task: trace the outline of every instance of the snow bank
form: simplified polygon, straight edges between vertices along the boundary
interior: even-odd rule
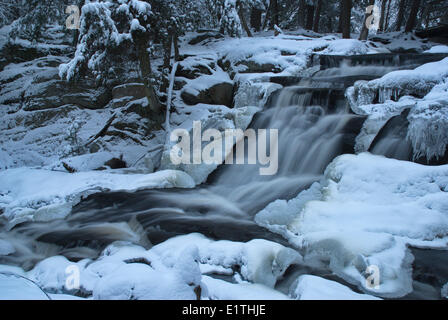
[[[240,269],[240,274],[243,280],[265,285],[269,287],[273,288],[278,278],[282,276],[288,267],[301,261],[301,256],[295,251],[276,243],[264,240],[253,240],[247,243],[242,243],[227,241],[212,241],[199,234],[192,234],[190,235],[177,237],[169,240],[153,248],[152,251],[160,256],[165,264],[169,264],[174,263],[175,259],[184,248],[192,244],[196,246],[199,250],[199,261],[203,264],[207,264],[213,266],[220,266],[225,268]]]
[[[437,45],[439,46],[434,46],[430,49],[426,51],[424,52],[426,53],[448,53],[448,46],[444,45]]]
[[[347,287],[334,281],[327,280],[319,277],[308,275],[302,275],[297,280],[292,286],[290,295],[295,299],[300,300],[380,300],[380,299],[370,295],[356,293]]]
[[[162,299],[166,300],[181,299],[185,300],[208,299],[287,299],[287,296],[272,289],[277,280],[286,270],[288,266],[300,260],[300,255],[293,250],[265,240],[256,240],[246,243],[241,243],[226,241],[212,241],[199,234],[192,234],[171,239],[149,250],[127,242],[116,242],[107,247],[96,260],[84,260],[74,263],[61,256],[51,257],[40,262],[28,273],[16,267],[0,266],[0,275],[4,273],[13,274],[26,280],[40,290],[30,294],[30,298],[39,299],[41,294],[49,294],[56,299],[68,299],[80,294],[89,298],[105,300],[116,299],[127,300],[131,299],[144,300]],[[219,274],[223,271],[232,274],[235,283],[218,280],[202,274]],[[15,285],[7,292],[6,297],[21,299],[23,285]],[[71,284],[69,277],[74,275],[75,270],[79,276],[79,288],[67,288],[67,283]]]
[[[98,192],[113,191],[125,191],[132,192],[140,189],[159,188],[193,188],[195,184],[191,177],[183,172],[170,170],[157,172],[152,174],[121,174],[104,171],[82,172],[72,174],[60,172],[26,168],[4,170],[0,172],[0,206],[4,211],[4,216],[9,220],[10,226],[26,221],[49,221],[55,219],[62,219],[69,214],[73,205],[78,203],[82,197]]]
[[[366,43],[358,40],[352,39],[340,39],[331,41],[327,48],[324,51],[320,52],[321,54],[334,55],[360,55],[369,53],[369,49]]]
[[[432,248],[446,247],[448,235],[448,166],[428,167],[412,163],[389,159],[364,153],[359,155],[345,155],[338,158],[327,168],[324,180],[290,201],[279,200],[271,204],[256,216],[257,223],[273,231],[281,234],[297,247],[305,251],[304,260],[309,263],[324,263],[329,260],[329,268],[336,274],[350,282],[356,284],[364,291],[378,296],[391,297],[403,296],[412,291],[412,255],[406,246],[411,245]],[[381,282],[379,288],[371,288],[366,281],[366,269],[370,266],[378,266]],[[283,218],[287,211],[287,218]]]
[[[33,282],[27,279],[12,273],[0,273],[0,300],[50,300],[49,296]]]
[[[421,98],[428,94],[435,85],[441,83],[444,79],[448,77],[448,58],[441,60],[442,61],[425,64],[413,70],[405,70],[395,71],[387,74],[381,78],[371,81],[360,81],[356,82],[354,87],[346,92],[349,96],[349,100],[353,107],[359,107],[359,106],[373,103],[376,98],[380,104],[390,100],[396,101],[401,97],[405,95],[411,95]]]
[[[38,264],[34,269],[27,273],[27,277],[34,281],[47,292],[61,294],[70,294],[74,293],[66,288],[66,283],[70,273],[67,268],[71,267],[78,271],[79,277],[79,291],[95,299],[106,300],[151,300],[174,299],[193,300],[197,299],[195,288],[201,286],[201,276],[199,267],[195,261],[195,247],[191,250],[184,250],[174,266],[168,267],[161,263],[158,257],[143,248],[126,243],[117,242],[109,246],[96,261],[84,260],[77,263],[73,263],[60,256],[49,258]]]

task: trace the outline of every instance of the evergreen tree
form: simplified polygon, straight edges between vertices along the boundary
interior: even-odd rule
[[[21,13],[20,12],[21,17],[14,22],[10,33],[10,37],[15,38],[23,38],[32,41],[38,41],[41,37],[46,25],[54,23],[63,24],[65,17],[65,1],[61,0],[28,0]],[[9,6],[9,12],[15,9]]]
[[[151,32],[150,18],[152,14],[151,6],[148,2],[136,0],[121,0],[117,1],[103,1],[86,3],[82,8],[80,32],[79,40],[74,58],[68,63],[60,66],[60,77],[70,81],[75,81],[81,77],[91,75],[99,82],[105,82],[114,74],[114,68],[117,64],[116,59],[124,58],[130,50],[135,52],[139,63],[142,80],[145,86],[149,107],[148,116],[158,122],[162,121],[161,106],[155,89],[149,49]]]

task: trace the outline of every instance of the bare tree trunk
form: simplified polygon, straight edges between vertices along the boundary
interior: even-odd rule
[[[341,25],[342,37],[345,39],[350,39],[351,27],[351,17],[352,1],[350,0],[342,0],[341,7]]]
[[[379,32],[383,32],[384,30],[384,24],[386,12],[386,8],[387,0],[382,0],[381,9],[381,13],[379,25],[379,29],[378,30]]]
[[[176,31],[173,36],[174,54],[175,61],[180,61],[180,56],[179,45],[178,40],[179,40],[178,36],[177,31]]]
[[[405,32],[412,32],[415,27],[417,15],[419,11],[420,7],[420,4],[421,0],[413,0],[410,15],[406,25]]]
[[[142,80],[145,86],[145,91],[147,98],[149,106],[149,111],[147,115],[149,119],[154,120],[158,123],[162,123],[163,119],[162,111],[162,107],[155,89],[151,81],[153,77],[151,65],[149,52],[147,50],[147,45],[146,41],[139,40],[141,41],[137,41],[137,50],[140,68]]]
[[[171,30],[170,29],[168,37],[164,40],[163,45],[164,52],[163,53],[163,71],[164,69],[162,83],[160,87],[160,92],[166,93],[169,85],[169,73],[170,72],[166,70],[169,70],[171,66],[171,57],[173,41],[173,31]]]
[[[384,30],[386,33],[389,27],[389,23],[392,0],[388,0],[388,4],[386,16],[384,27]]]
[[[244,15],[244,11],[242,6],[240,3],[238,10],[238,14],[243,28],[246,32],[248,36],[249,37],[253,37],[253,36],[248,25]]]
[[[257,32],[259,32],[261,30],[262,18],[262,10],[259,9],[255,7],[253,7],[251,11],[251,21],[250,19],[251,27]]]
[[[270,24],[271,29],[273,29],[275,25],[279,26],[279,15],[278,0],[271,0],[271,11],[272,9],[271,18],[271,26]]]
[[[271,1],[270,0],[269,4],[263,24],[262,28],[264,31],[267,27],[267,25],[272,14],[271,15],[272,11],[272,6],[273,2]]]
[[[306,22],[306,0],[301,0],[299,1],[298,22],[299,26],[305,28]]]
[[[404,14],[407,0],[400,0],[399,5],[399,9],[397,17],[396,27],[396,31],[401,31],[401,28],[403,24],[404,18]]]
[[[312,5],[307,5],[306,8],[306,24],[305,29],[310,30],[314,29],[313,28],[314,12],[314,6]]]
[[[322,0],[317,0],[316,12],[315,13],[313,29],[314,32],[319,32],[319,26],[321,13],[322,7]]]
[[[360,34],[359,40],[367,40],[368,38],[369,31],[367,23],[368,22],[368,18],[373,14],[373,11],[369,13],[366,12],[365,15],[364,22],[361,33]],[[369,6],[371,6],[375,4],[375,0],[369,0]]]

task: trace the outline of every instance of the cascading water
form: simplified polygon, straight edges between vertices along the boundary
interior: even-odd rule
[[[345,103],[344,90],[358,80],[381,76],[392,70],[394,66],[380,66],[373,69],[369,66],[342,64],[339,68],[334,67],[318,72],[311,78],[300,81],[299,85],[285,88],[274,94],[265,110],[254,118],[251,129],[279,129],[279,172],[274,176],[260,176],[258,165],[222,165],[211,177],[208,184],[192,190],[151,190],[132,193],[107,193],[93,195],[75,207],[68,218],[47,223],[25,223],[4,234],[20,248],[15,255],[2,257],[0,263],[19,265],[29,269],[38,261],[53,255],[64,255],[72,260],[95,257],[106,245],[116,240],[126,240],[149,246],[148,240],[155,244],[177,235],[198,232],[211,238],[238,241],[248,241],[255,238],[263,238],[286,244],[285,240],[256,225],[253,220],[253,216],[271,202],[277,199],[290,199],[319,179],[330,162],[340,154],[353,153],[355,140],[361,129],[365,118],[350,113]]]

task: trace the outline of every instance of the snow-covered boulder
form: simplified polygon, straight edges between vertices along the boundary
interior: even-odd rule
[[[199,234],[193,234],[174,238],[154,247],[151,251],[159,255],[165,264],[174,263],[180,252],[188,246],[194,245],[198,247],[199,261],[204,264],[238,270],[243,279],[252,283],[262,284],[267,286],[273,288],[277,281],[284,273],[290,265],[300,263],[301,259],[300,253],[276,243],[264,240],[253,240],[247,243],[242,243],[227,241],[212,241]]]
[[[190,105],[202,104],[219,105],[224,105],[231,108],[233,101],[233,87],[234,87],[232,82],[212,82],[209,87],[200,88],[196,86],[190,84],[182,91],[181,96],[184,102]],[[210,82],[202,77],[199,79],[201,83],[206,82],[204,83]]]
[[[326,265],[335,273],[370,294],[385,297],[401,297],[412,291],[412,255],[406,246],[411,245],[432,248],[446,247],[448,236],[448,198],[446,194],[448,187],[448,166],[429,167],[407,162],[389,159],[364,153],[359,155],[345,155],[338,158],[327,168],[324,180],[290,201],[278,200],[259,213],[256,218],[257,223],[273,231],[281,234],[297,247],[305,251],[304,261],[308,263]],[[380,286],[373,288],[367,282],[368,268],[373,266],[379,270]],[[287,218],[283,217],[285,212],[288,212]]]
[[[320,52],[320,54],[335,55],[359,55],[366,54],[370,51],[366,43],[358,40],[352,39],[340,39],[338,40],[334,40],[330,42],[328,46],[325,50]]]
[[[41,261],[30,271],[26,272],[19,268],[0,265],[0,275],[6,273],[27,279],[39,289],[41,294],[48,295],[57,299],[66,299],[74,295],[103,300],[150,300],[157,299],[170,300],[177,299],[186,300],[211,299],[288,299],[287,296],[273,289],[277,281],[285,272],[288,267],[301,261],[301,256],[295,251],[273,242],[262,240],[254,240],[247,243],[210,240],[199,234],[192,234],[171,239],[148,250],[128,242],[114,242],[105,249],[96,260],[85,259],[75,263],[62,256],[54,256]],[[8,294],[15,299],[21,299],[21,286],[10,287]],[[210,275],[221,272],[234,277],[227,281],[214,279]],[[40,298],[34,293],[33,298]],[[23,298],[27,297],[25,292]]]
[[[442,82],[448,75],[448,57],[438,62],[434,62],[423,65],[413,70],[407,70],[395,71],[387,74],[381,78],[371,81],[359,81],[350,89],[347,92],[348,99],[353,110],[360,106],[371,104],[375,102],[379,103],[383,103],[389,100],[397,101],[401,97],[409,95],[421,98],[428,94],[434,86]]]

